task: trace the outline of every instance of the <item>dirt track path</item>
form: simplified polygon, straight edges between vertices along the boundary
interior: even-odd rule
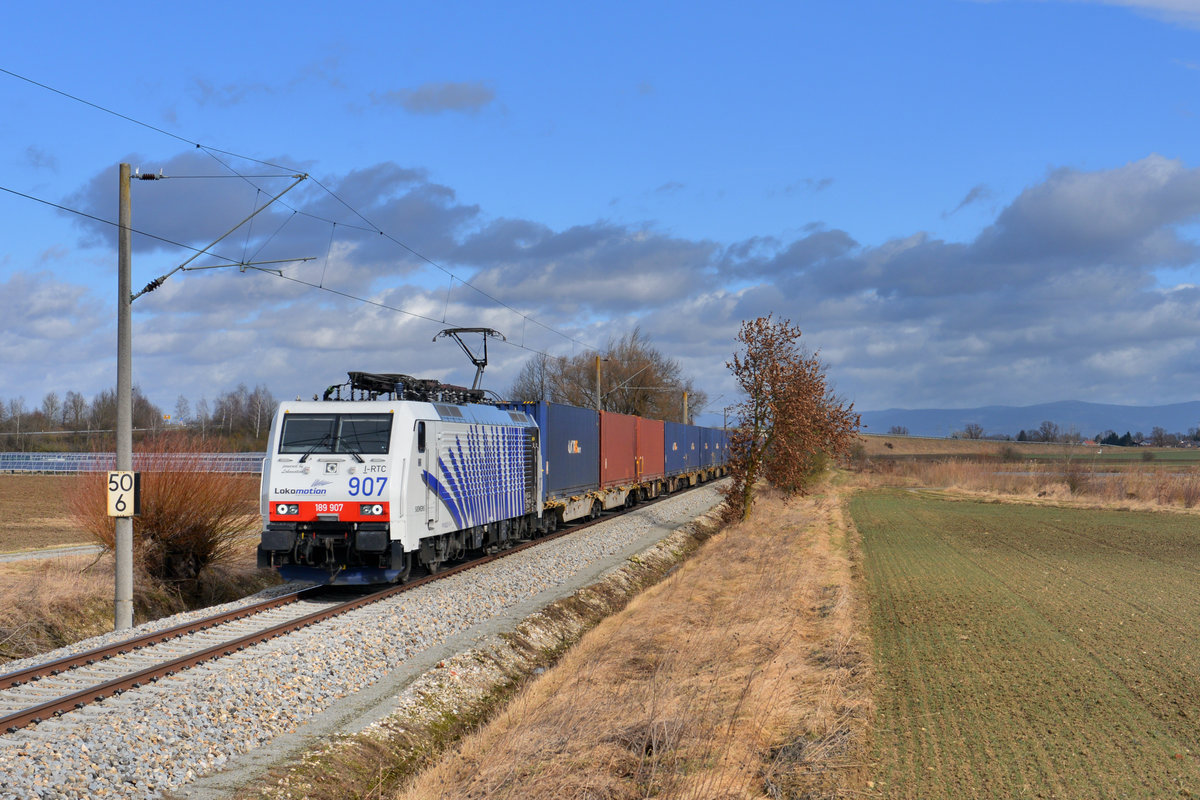
[[[92,555],[100,553],[103,549],[98,545],[68,545],[57,547],[9,553],[0,553],[0,563],[63,557],[79,555]]]

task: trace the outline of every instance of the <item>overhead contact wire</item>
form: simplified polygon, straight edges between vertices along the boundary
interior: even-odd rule
[[[119,227],[119,223],[98,217],[89,213],[18,191],[1,185],[0,190],[19,197],[29,200],[112,227]],[[131,232],[172,246],[198,253],[205,253],[223,261],[228,261],[231,266],[239,264],[237,260],[214,253],[135,228],[130,228]]]
[[[213,154],[218,153],[276,169],[293,170],[290,167],[203,144],[100,105],[64,91],[0,67],[0,73],[25,82],[125,121],[203,150],[231,172],[261,191],[258,186]],[[368,230],[378,233],[418,258],[462,283],[494,303],[568,341],[593,350],[597,349],[524,313],[455,274],[410,246],[379,228],[358,210],[317,179],[309,176],[313,182],[369,226]],[[116,224],[73,209],[68,208],[6,188],[0,187],[13,194],[111,225]],[[294,212],[334,225],[338,223],[283,204]],[[157,240],[198,252],[204,251],[150,234],[142,233]],[[238,261],[213,255],[236,265]],[[296,281],[311,286],[307,281]],[[324,289],[320,284],[313,288]],[[395,311],[403,310],[385,306]],[[353,298],[368,302],[361,298]]]

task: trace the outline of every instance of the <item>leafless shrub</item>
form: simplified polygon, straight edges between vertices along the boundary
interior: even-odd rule
[[[749,514],[760,477],[789,495],[802,494],[824,472],[830,460],[851,454],[860,421],[851,404],[833,395],[826,383],[824,364],[800,346],[801,331],[787,320],[773,321],[770,315],[743,322],[737,337],[739,349],[727,365],[747,399],[735,408],[739,424],[730,435],[729,458],[732,480],[726,492],[726,502],[732,519],[746,519]]]
[[[1082,465],[1078,461],[1072,460],[1067,463],[1065,469],[1065,482],[1071,494],[1078,495],[1087,493],[1091,485],[1091,473]]]
[[[1180,499],[1184,507],[1189,509],[1195,506],[1200,499],[1200,478],[1195,475],[1187,475],[1181,479],[1180,491],[1179,492]]]
[[[207,472],[200,455],[208,450],[204,439],[186,436],[154,438],[135,457],[134,468],[142,474],[142,514],[134,519],[135,564],[149,576],[193,592],[199,576],[208,567],[229,561],[241,540],[256,526],[255,478],[238,474]],[[87,474],[80,476],[67,500],[78,525],[108,551],[114,548],[114,519],[107,516],[105,475]]]
[[[1178,483],[1174,476],[1159,474],[1154,482],[1153,489],[1153,493],[1157,503],[1160,505],[1172,505],[1178,493],[1179,487]]]

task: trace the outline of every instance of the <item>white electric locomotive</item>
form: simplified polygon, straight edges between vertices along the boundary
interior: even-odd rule
[[[544,531],[538,426],[527,414],[481,403],[483,393],[392,374],[351,373],[348,384],[328,389],[323,400],[283,402],[274,417],[262,472],[261,503],[264,525],[257,559],[260,567],[277,567],[284,577],[345,584],[368,584],[406,580],[415,563],[435,573],[441,564],[472,552],[497,550]],[[350,399],[340,399],[345,388]]]

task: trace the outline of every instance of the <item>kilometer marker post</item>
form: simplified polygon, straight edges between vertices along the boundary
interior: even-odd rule
[[[131,308],[133,300],[159,287],[169,277],[179,271],[236,267],[243,272],[249,268],[283,275],[281,270],[264,270],[261,265],[315,260],[315,257],[242,262],[209,266],[189,266],[191,262],[228,236],[308,177],[305,173],[291,175],[295,181],[232,228],[177,267],[152,281],[136,294],[132,293],[131,182],[131,166],[122,162],[119,166],[117,391],[116,471],[132,474],[132,373]],[[132,518],[128,516],[115,516],[115,595],[114,628],[119,631],[133,626],[133,551]],[[166,177],[160,173],[139,173],[138,180],[160,180]],[[221,177],[242,178],[235,175]]]
[[[116,444],[116,470],[120,473],[132,473],[132,415],[131,316],[132,292],[131,257],[131,203],[130,190],[131,168],[127,162],[119,165],[118,288],[117,405]],[[116,516],[114,545],[115,563],[114,630],[122,630],[133,627],[133,547],[132,516]]]

